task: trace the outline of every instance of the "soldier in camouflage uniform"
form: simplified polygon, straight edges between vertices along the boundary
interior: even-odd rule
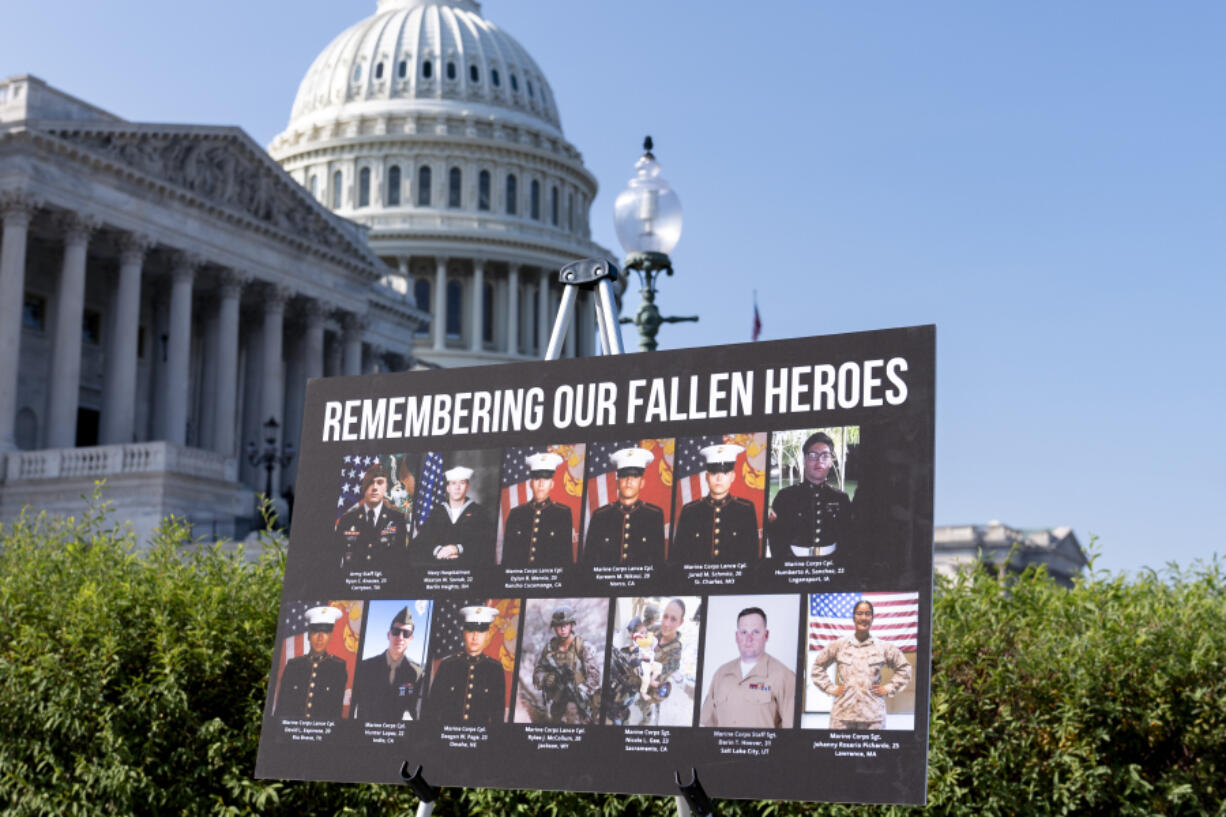
[[[671,677],[680,670],[683,645],[678,630],[684,621],[685,607],[683,600],[674,598],[666,606],[658,627],[651,630],[657,634],[657,644],[655,648],[654,659],[663,667],[657,679],[651,682],[648,695],[639,697],[637,704],[643,716],[642,723],[646,725],[654,725],[658,722],[659,712],[659,704],[671,694],[672,684]]]
[[[533,675],[533,686],[543,692],[548,709],[550,721],[556,723],[592,723],[597,713],[593,709],[592,696],[600,684],[599,672],[593,651],[574,630],[576,619],[572,608],[568,605],[559,605],[552,614],[551,623],[554,635],[542,651],[536,663]]]
[[[884,729],[886,725],[886,699],[905,688],[911,682],[912,670],[901,651],[894,645],[874,638],[870,631],[874,616],[874,608],[870,601],[862,600],[853,608],[854,636],[838,638],[826,646],[815,658],[812,671],[812,680],[817,687],[833,697],[829,729]],[[882,684],[881,669],[884,665],[894,669],[894,675],[888,684]],[[827,668],[832,663],[836,664],[837,683],[830,680]]]

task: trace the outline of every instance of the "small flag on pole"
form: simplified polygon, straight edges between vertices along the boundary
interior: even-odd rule
[[[754,308],[752,332],[752,341],[757,341],[761,335],[762,327],[762,323],[756,300],[756,289],[754,292]]]

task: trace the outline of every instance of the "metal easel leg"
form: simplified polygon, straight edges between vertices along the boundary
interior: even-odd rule
[[[568,283],[565,287],[545,356],[545,360],[557,360],[561,352],[566,334],[569,329],[572,315],[577,298],[577,289]]]
[[[579,287],[595,290],[596,319],[603,355],[624,353],[619,322],[615,313],[613,293],[611,282],[619,276],[618,267],[605,258],[589,258],[570,263],[562,267],[559,273],[559,280],[563,287],[563,294],[544,359],[553,360],[559,359],[577,302]]]

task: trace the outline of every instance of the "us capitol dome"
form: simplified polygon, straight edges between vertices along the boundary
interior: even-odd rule
[[[542,357],[561,293],[555,275],[562,264],[580,257],[612,255],[590,239],[589,209],[598,187],[576,148],[565,139],[553,90],[537,64],[518,42],[484,17],[476,0],[378,0],[376,13],[340,34],[313,62],[300,85],[286,129],[273,140],[269,150],[274,159],[328,209],[367,228],[372,250],[396,272],[383,281],[405,300],[431,314],[431,326],[420,334],[413,354],[429,363],[452,366]],[[585,297],[576,313],[564,354],[590,354],[594,349],[595,323]]]

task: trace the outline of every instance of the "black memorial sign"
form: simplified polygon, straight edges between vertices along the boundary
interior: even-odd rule
[[[279,627],[257,768],[260,777],[396,783],[405,760],[435,785],[675,793],[673,771],[695,767],[711,796],[916,804],[925,802],[930,653],[935,329],[927,327],[603,358],[316,380],[308,386],[298,483]]]

